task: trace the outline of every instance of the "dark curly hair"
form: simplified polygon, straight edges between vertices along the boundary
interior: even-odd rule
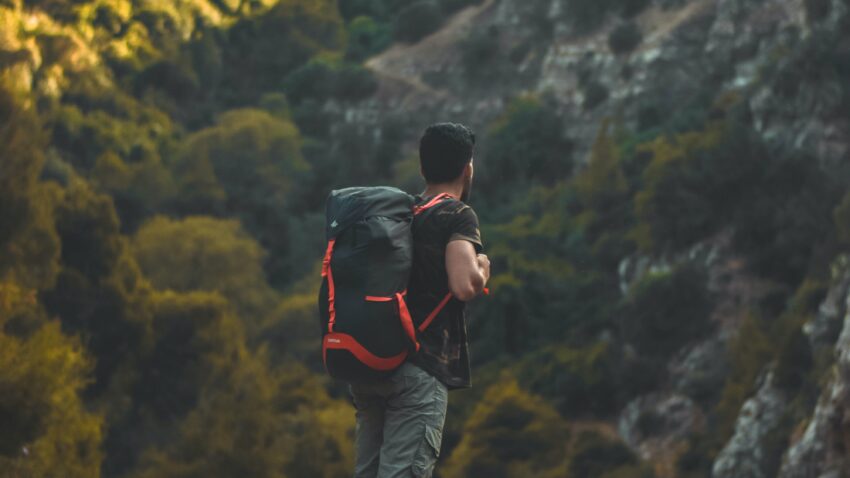
[[[475,142],[475,134],[467,127],[461,124],[445,122],[434,124],[428,127],[420,140],[419,147],[420,162],[423,174],[427,183],[432,184],[439,184],[453,181],[459,177],[465,167],[472,159]]]

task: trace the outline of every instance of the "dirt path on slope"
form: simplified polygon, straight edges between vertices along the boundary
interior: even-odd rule
[[[676,9],[664,10],[656,6],[652,7],[637,17],[638,22],[645,33],[643,42],[639,49],[647,49],[655,46],[666,38],[673,32],[689,20],[699,15],[714,4],[713,0],[697,0],[689,3],[682,8]]]
[[[415,93],[423,93],[433,97],[445,98],[450,96],[449,92],[436,89],[424,82],[420,76],[419,65],[429,65],[447,62],[447,56],[453,53],[457,45],[470,30],[469,26],[483,15],[489,12],[497,0],[484,0],[481,4],[464,8],[449,18],[440,29],[414,44],[397,43],[387,50],[371,58],[365,62],[365,66],[370,69],[378,76],[395,83],[403,83],[410,87]]]

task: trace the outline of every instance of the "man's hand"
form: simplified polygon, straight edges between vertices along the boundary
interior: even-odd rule
[[[490,262],[488,257],[484,254],[477,254],[477,260],[479,267],[484,275],[485,283],[489,281],[490,275]]]
[[[483,254],[477,255],[471,242],[464,240],[453,240],[448,243],[446,250],[446,266],[449,288],[453,296],[462,301],[470,300],[483,291],[490,274],[489,259]]]

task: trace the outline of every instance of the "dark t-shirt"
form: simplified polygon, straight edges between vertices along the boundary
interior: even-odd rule
[[[480,237],[478,218],[472,208],[457,199],[446,199],[414,218],[413,226],[414,246],[414,257],[408,289],[407,303],[416,326],[422,322],[449,292],[445,260],[446,245],[454,240],[468,240],[478,253],[483,249]],[[470,387],[470,374],[465,303],[453,297],[419,337],[420,349],[410,360],[430,373],[451,389]],[[417,204],[423,204],[432,197],[416,196]]]

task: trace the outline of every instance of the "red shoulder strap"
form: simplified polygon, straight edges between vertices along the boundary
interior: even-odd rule
[[[448,198],[452,198],[453,196],[447,193],[440,193],[433,198],[425,204],[418,206],[414,206],[413,211],[414,215],[417,215],[432,207],[437,204],[443,200]]]

